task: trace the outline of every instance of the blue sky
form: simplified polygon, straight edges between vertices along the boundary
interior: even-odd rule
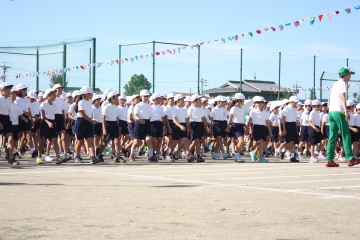
[[[0,0],[0,6],[3,23],[0,38],[0,46],[31,46],[96,37],[97,41],[97,62],[118,59],[118,44],[158,41],[191,44],[238,35],[240,40],[204,44],[201,48],[201,77],[208,80],[207,88],[218,87],[228,80],[240,80],[240,49],[243,48],[243,79],[252,79],[255,72],[258,80],[278,81],[278,55],[282,51],[281,85],[290,88],[297,83],[303,88],[313,87],[313,56],[316,55],[316,87],[320,84],[319,80],[322,72],[327,72],[327,78],[337,78],[336,74],[339,68],[346,65],[346,58],[349,58],[349,65],[357,74],[352,78],[360,81],[360,49],[358,44],[360,35],[360,10],[351,9],[352,13],[347,15],[343,10],[339,15],[333,15],[330,22],[325,14],[321,23],[318,19],[318,15],[360,5],[360,1],[287,1],[283,0],[265,1],[239,1],[234,0],[212,1],[159,1],[140,1],[104,0],[100,1],[66,0],[33,0]],[[156,76],[155,91],[164,94],[172,91],[197,92],[197,51],[188,48],[179,54],[156,57]],[[7,74],[15,74],[35,71],[35,57],[0,54],[0,64],[6,63],[12,67]],[[152,60],[149,58],[122,65],[122,87],[128,82],[132,74],[144,74],[152,83]],[[97,69],[97,79],[96,86],[103,90],[107,88],[118,89],[118,66],[106,64]],[[68,45],[67,66],[75,66],[88,63],[90,43]],[[40,56],[40,70],[62,68],[62,54]],[[88,71],[73,71],[67,74],[70,86],[80,87],[88,84]],[[152,44],[140,46],[122,47],[122,57],[131,57],[152,52]],[[315,24],[311,26],[308,19],[297,28],[292,25],[282,31],[278,30],[278,25],[316,16]],[[10,82],[28,84],[31,89],[35,88],[35,77],[34,78],[9,79]],[[41,76],[39,85],[42,90],[48,88],[49,76]],[[42,49],[40,53],[61,52],[62,46],[46,49]],[[172,49],[178,47],[160,44],[155,46],[157,51]],[[349,88],[349,93],[359,92],[360,85]],[[254,37],[240,37],[241,33],[253,32]],[[263,31],[267,27],[276,27],[276,32]],[[303,99],[310,93],[300,92],[299,97]],[[327,98],[330,91],[323,91],[323,98]],[[333,82],[324,82],[322,86],[331,86]],[[256,29],[261,29],[263,34],[255,34]],[[21,52],[35,53],[33,49]]]

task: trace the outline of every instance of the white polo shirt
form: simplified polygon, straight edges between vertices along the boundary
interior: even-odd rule
[[[84,111],[85,115],[87,115],[91,120],[92,118],[92,106],[93,106],[91,101],[92,100],[88,101],[84,99],[83,99],[78,102],[78,111],[77,116],[79,117],[83,117],[82,114],[81,112],[80,114],[80,110]]]
[[[349,113],[350,117],[350,121],[349,119],[348,124],[350,126],[354,126],[355,122],[354,121],[354,114],[351,112]]]
[[[173,110],[175,107],[176,106],[172,106],[168,105],[164,107],[164,113],[168,118],[168,120],[172,120],[173,118]]]
[[[232,121],[233,123],[244,124],[244,109],[237,106],[233,106],[230,110],[230,114],[234,116],[233,117]]]
[[[137,114],[140,119],[142,119],[146,120],[150,119],[150,118],[152,114],[152,107],[147,103],[139,102],[134,108],[134,115]],[[134,119],[135,121],[135,116]]]
[[[30,104],[30,109],[32,116],[33,117],[38,116],[40,115],[40,111],[39,106],[40,108],[40,103],[38,102],[33,102],[28,104]]]
[[[251,110],[249,114],[249,118],[253,119],[252,120],[252,124],[255,125],[262,125],[266,126],[266,120],[269,118],[266,118],[266,113],[265,113],[259,109],[257,108],[255,108]]]
[[[45,101],[46,102],[41,103],[40,106],[40,110],[44,110],[45,114],[45,117],[50,120],[54,120],[55,118],[55,116],[56,108],[54,103],[50,105],[49,103]]]
[[[271,113],[269,117],[269,121],[273,124],[274,124],[278,125],[278,121],[279,115],[277,114]]]
[[[22,108],[23,112],[29,112],[30,107],[30,103],[28,99],[26,98],[24,98],[16,97],[15,103],[16,103]]]
[[[291,107],[291,105],[289,105],[284,109],[283,113],[283,117],[284,116],[286,117],[285,122],[296,122],[297,120],[297,112],[296,108]]]
[[[71,104],[69,103],[67,103],[65,102],[64,108],[65,106],[64,111],[64,112],[67,117],[67,114],[69,110]]]
[[[354,126],[359,127],[360,127],[360,114],[354,114]]]
[[[55,114],[63,114],[63,112],[61,111],[65,110],[65,100],[60,97],[56,97],[54,101],[54,102],[56,106],[55,108],[56,110]]]
[[[226,122],[228,114],[226,108],[222,107],[219,107],[217,106],[213,108],[210,114],[210,118],[212,118],[214,122],[215,121],[223,121],[225,120]]]
[[[9,115],[10,113],[10,109],[12,102],[11,98],[9,97],[5,98],[4,96],[0,96],[0,114],[3,115]]]
[[[23,111],[20,106],[16,103],[12,103],[10,109],[10,119],[12,123],[12,125],[18,125],[19,121],[19,115],[20,117],[23,113]]]
[[[75,108],[75,103],[72,103],[69,108],[68,113],[71,113],[73,118],[77,119],[75,118],[77,118],[77,113],[75,111],[74,106]]]
[[[177,121],[180,123],[186,123],[186,119],[188,118],[188,110],[187,108],[183,108],[175,107],[173,110],[173,120],[176,116]]]
[[[117,119],[119,115],[119,109],[116,105],[110,104],[109,104],[105,106],[106,107],[102,109],[102,115],[105,116],[106,116],[106,121],[117,121]]]
[[[346,95],[347,83],[341,78],[336,82],[335,82],[331,89],[330,98],[329,112],[345,112],[341,104],[340,98],[340,94],[345,93],[345,98],[346,100]]]
[[[323,121],[325,125],[329,125],[329,117],[328,113],[325,113],[323,117],[322,118],[322,123]]]
[[[102,109],[99,105],[99,107],[92,106],[92,119],[98,122],[99,123],[103,122],[102,121]]]
[[[129,109],[128,107],[127,117],[127,121],[128,123],[132,123],[130,120],[130,115],[135,121],[133,113],[134,109],[134,106],[132,105],[130,105]]]
[[[210,121],[210,110],[206,108],[203,108],[204,114],[205,117],[207,122],[209,123]]]
[[[120,106],[120,105],[118,106],[119,110],[119,120],[123,121],[127,121],[128,108],[125,104],[125,106]]]
[[[304,126],[310,126],[308,121],[309,117],[309,111],[304,111],[301,116],[300,121],[301,125]]]
[[[190,123],[191,122],[202,122],[202,117],[204,117],[204,112],[202,108],[197,107],[193,107],[191,106],[187,111]]]
[[[309,117],[309,122],[310,120],[313,124],[314,125],[320,127],[321,118],[320,117],[320,113],[318,111],[314,111],[314,110],[310,112]]]
[[[152,110],[152,114],[150,118],[150,122],[157,121],[162,121],[162,117],[166,116],[165,115],[164,109],[162,106],[158,105],[155,105],[155,104],[151,106]]]

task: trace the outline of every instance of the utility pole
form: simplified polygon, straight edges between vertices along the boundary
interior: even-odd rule
[[[298,90],[297,80],[295,85],[293,85],[293,86],[295,93],[296,97],[297,95],[297,88]]]
[[[6,74],[7,70],[12,68],[10,67],[12,66],[8,66],[4,65],[7,63],[5,61],[3,66],[0,66],[2,69],[3,67],[3,78],[2,76],[3,82],[5,82]]]
[[[204,85],[207,86],[207,80],[202,78],[200,81],[201,83],[201,95],[205,94],[204,93]]]

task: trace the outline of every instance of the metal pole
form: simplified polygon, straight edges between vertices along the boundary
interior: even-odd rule
[[[198,45],[198,94],[200,94],[200,46],[198,43],[197,47]]]
[[[322,83],[323,79],[322,79],[325,72],[323,70],[320,80],[320,101],[322,101]]]
[[[316,57],[314,54],[314,60],[313,65],[314,63],[313,74],[313,94],[312,98],[315,99],[315,96],[316,90],[315,86],[316,82],[315,84],[316,70]]]
[[[153,85],[152,83],[153,87],[153,94],[155,91],[155,55],[156,57],[155,50],[155,41],[153,41]]]
[[[121,45],[119,45],[119,58],[118,62],[119,66],[119,86],[118,93],[121,93]]]
[[[277,100],[280,100],[280,86],[281,72],[281,52],[279,52],[279,69],[278,84],[278,95]]]
[[[92,67],[90,67],[89,70],[89,82],[88,86],[91,86],[91,74],[92,70],[91,72]],[[92,49],[90,47],[89,52],[89,64],[91,64],[91,60],[92,52],[91,54]]]
[[[39,78],[38,74],[39,70],[39,50],[37,46],[36,53],[36,91],[39,91]]]
[[[240,85],[239,89],[239,92],[242,92],[242,68],[243,54],[243,49],[241,49],[240,56],[240,83],[239,87]]]
[[[63,46],[63,65],[62,63],[63,71],[63,79],[62,84],[65,88],[64,90],[66,91],[66,72],[64,70],[66,67],[66,60],[67,46],[65,43]]]
[[[96,66],[97,68],[96,64],[92,69],[92,88],[95,92],[96,76]],[[93,46],[92,63],[95,64],[96,62],[96,38],[93,38]]]

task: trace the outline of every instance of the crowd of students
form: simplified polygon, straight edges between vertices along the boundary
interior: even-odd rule
[[[182,157],[188,162],[204,162],[204,154],[209,152],[214,160],[233,158],[235,162],[244,162],[241,156],[249,154],[252,161],[264,163],[268,162],[267,158],[274,156],[294,162],[299,162],[298,158],[310,157],[310,162],[314,163],[325,159],[327,140],[329,136],[329,121],[327,103],[322,103],[318,100],[306,100],[303,105],[294,95],[278,104],[266,101],[262,96],[253,97],[253,106],[247,114],[244,110],[245,95],[236,92],[232,100],[223,96],[218,96],[214,99],[209,99],[196,94],[189,96],[171,93],[164,96],[157,93],[150,94],[149,90],[143,90],[138,94],[128,96],[106,89],[102,95],[96,95],[92,89],[86,86],[70,94],[63,92],[63,86],[57,84],[43,92],[27,91],[26,85],[20,84],[15,87],[6,81],[0,85],[0,129],[6,149],[8,164],[18,165],[16,158],[20,158],[28,148],[39,165],[49,160],[59,164],[72,160],[77,163],[82,163],[81,150],[89,157],[92,164],[103,162],[105,149],[110,146],[112,159],[117,163],[136,160],[136,149],[140,154],[146,154],[149,162],[157,162],[163,159],[172,163]],[[349,100],[347,104],[351,117],[349,123],[354,154],[357,154],[360,135],[360,106]],[[340,135],[336,150],[337,158],[344,161]],[[51,147],[56,155],[55,159],[50,156]]]

